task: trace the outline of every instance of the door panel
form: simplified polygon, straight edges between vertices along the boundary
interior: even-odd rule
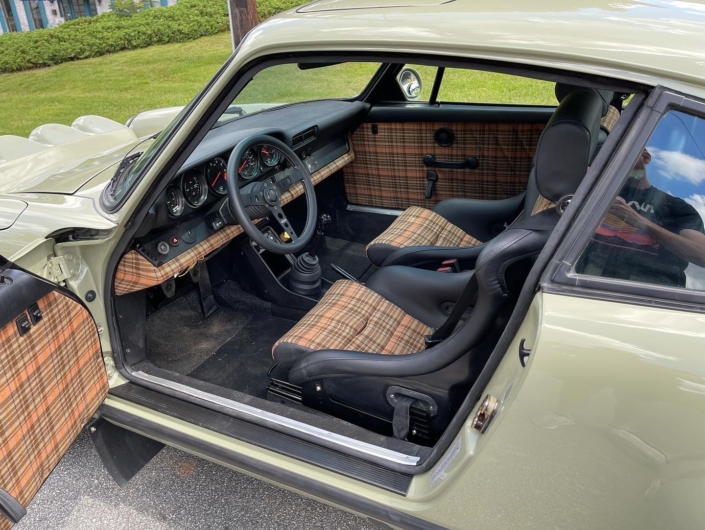
[[[380,108],[373,109],[366,122],[351,137],[357,159],[343,171],[347,201],[353,204],[402,209],[412,206],[430,207],[442,200],[455,197],[489,200],[506,199],[525,191],[539,137],[553,109],[545,108],[508,113],[506,109],[490,108],[467,110],[467,107],[456,108],[454,113],[447,107],[424,107],[423,111],[418,109]],[[423,162],[424,155],[433,155],[440,161],[458,162],[471,155],[477,158],[479,165],[477,169],[458,169],[427,168]],[[435,132],[443,128],[451,129],[455,141],[448,147],[441,146],[434,139]],[[439,175],[432,198],[426,200],[427,172],[432,169]]]
[[[45,281],[18,269],[0,267],[0,305],[3,309],[0,313],[0,488],[26,507],[39,488],[107,394],[108,385],[96,326],[88,311],[80,304]],[[10,528],[10,521],[0,516],[0,529]]]

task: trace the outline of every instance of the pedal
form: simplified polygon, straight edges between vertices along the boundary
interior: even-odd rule
[[[190,271],[191,278],[198,286],[199,298],[204,318],[208,318],[216,312],[219,308],[212,291],[212,288],[208,271],[206,261],[199,261],[197,266]]]

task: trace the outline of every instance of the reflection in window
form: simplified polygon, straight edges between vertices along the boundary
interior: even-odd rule
[[[705,290],[705,119],[676,111],[669,111],[661,120],[629,174],[618,196],[616,197],[575,267],[576,273],[692,289]]]

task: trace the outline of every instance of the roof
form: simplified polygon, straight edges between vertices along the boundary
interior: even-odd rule
[[[240,49],[247,56],[286,51],[351,50],[390,52],[430,53],[516,62],[601,75],[652,85],[661,84],[705,96],[705,1],[655,0],[638,1],[578,0],[388,0],[321,0],[274,17],[253,30]]]

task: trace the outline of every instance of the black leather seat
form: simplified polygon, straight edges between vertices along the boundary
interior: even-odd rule
[[[431,210],[418,207],[410,208],[400,215],[390,227],[367,246],[368,259],[377,266],[402,265],[431,268],[437,268],[443,260],[458,259],[463,268],[472,268],[484,245],[516,219],[525,218],[551,206],[537,191],[535,170],[531,171],[526,192],[513,198],[496,201],[489,201],[457,198],[441,201]],[[555,157],[571,156],[554,149],[548,140],[552,130],[561,130],[564,121],[577,120],[581,108],[588,111],[596,105],[600,107],[601,124],[596,138],[597,148],[590,156],[595,155],[606,139],[607,127],[611,128],[619,114],[610,104],[614,92],[584,88],[558,83],[555,90],[559,104],[540,138],[535,155],[535,165]],[[570,111],[566,112],[563,102],[571,95]]]
[[[365,285],[345,280],[338,281],[303,319],[273,346],[273,356],[280,367],[288,371],[289,382],[302,387],[303,403],[377,430],[388,431],[395,411],[394,396],[409,395],[422,406],[428,397],[429,432],[441,433],[459,405],[466,390],[476,377],[509,315],[530,267],[551,233],[549,228],[532,226],[553,215],[557,218],[554,207],[535,216],[524,218],[483,245],[477,256],[475,270],[457,274],[449,274],[409,267],[391,266],[377,271]],[[538,156],[533,174],[536,188],[532,193],[551,204],[575,192],[583,178],[596,147],[602,113],[601,99],[595,93],[578,92],[565,97],[541,138],[542,154]],[[449,304],[453,304],[466,286],[475,298],[471,312],[444,341],[427,348],[423,337],[446,321]]]

